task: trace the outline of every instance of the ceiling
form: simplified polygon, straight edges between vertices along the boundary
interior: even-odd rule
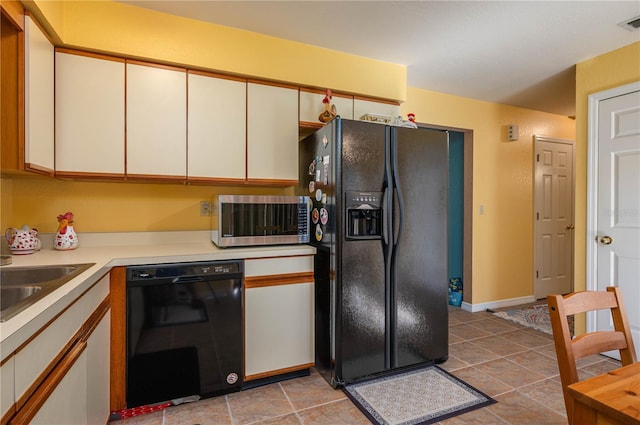
[[[256,1],[124,0],[129,4],[181,16],[205,21],[407,66],[408,86],[487,101],[506,104],[568,116],[575,116],[575,64],[640,40],[640,30],[630,31],[618,25],[640,16],[640,1],[327,1]]]

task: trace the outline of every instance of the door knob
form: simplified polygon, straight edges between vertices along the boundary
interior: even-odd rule
[[[575,228],[573,224],[569,224],[571,225],[567,225],[566,228],[568,230],[573,230]]]
[[[613,238],[612,238],[609,236],[604,236],[600,238],[600,243],[604,244],[605,245],[609,245],[613,242]]]

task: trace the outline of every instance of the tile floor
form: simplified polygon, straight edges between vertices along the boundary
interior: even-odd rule
[[[450,306],[450,358],[440,366],[496,399],[498,403],[443,421],[439,425],[477,424],[488,425],[547,425],[566,425],[566,417],[553,344],[551,336],[496,317],[487,312],[470,313]],[[281,382],[236,393],[169,408],[162,411],[115,422],[114,425],[232,425],[251,424],[306,425],[366,425],[370,423],[346,397],[342,391],[332,389],[319,374],[314,372],[309,376]],[[581,379],[619,367],[619,362],[600,356],[593,356],[580,361]]]

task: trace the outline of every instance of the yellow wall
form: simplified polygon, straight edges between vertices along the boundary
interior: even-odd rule
[[[533,295],[533,135],[573,140],[575,136],[575,121],[562,116],[480,101],[409,87],[407,101],[401,108],[403,115],[412,111],[419,122],[454,128],[473,130],[473,271],[473,283],[472,300],[474,304]],[[514,142],[507,141],[507,128],[508,124],[517,124],[519,128],[519,140]],[[485,213],[480,215],[479,211],[481,204]]]
[[[54,2],[39,0],[25,3],[34,13],[47,19],[51,27],[67,46],[98,51],[192,67],[201,68],[300,84],[401,101],[406,98],[406,66],[398,65],[245,31],[157,12],[112,1],[74,1]]]
[[[211,224],[211,217],[200,217],[200,201],[211,201],[213,196],[219,194],[293,194],[293,189],[198,186],[190,186],[174,184],[112,183],[100,182],[70,182],[35,176],[6,178],[1,179],[2,185],[2,207],[1,228],[16,227],[26,224],[44,233],[56,232],[57,226],[57,215],[70,211],[74,213],[76,230],[80,232],[159,231],[172,230],[208,230]]]

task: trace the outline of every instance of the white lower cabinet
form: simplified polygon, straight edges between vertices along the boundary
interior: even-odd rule
[[[14,387],[14,356],[11,356],[4,360],[0,368],[0,417],[5,417],[5,415],[11,415],[10,410],[15,408],[14,402],[15,398]]]
[[[29,423],[35,425],[58,425],[62,424],[69,425],[81,425],[88,424],[87,417],[87,366],[86,368],[87,355],[86,351],[80,355],[55,388],[53,392],[46,399],[33,418]],[[104,417],[102,421],[96,423],[104,423]]]
[[[105,423],[105,418],[108,418],[110,410],[109,404],[110,400],[110,343],[111,333],[110,329],[111,315],[109,310],[94,330],[87,342],[87,356],[86,360],[87,368],[87,424],[101,424]]]
[[[315,362],[314,335],[314,297],[313,256],[296,256],[292,257],[270,258],[254,260],[245,260],[245,316],[244,320],[245,340],[245,380],[249,381],[312,367]]]
[[[5,367],[13,367],[15,395],[11,408],[17,412],[7,423],[14,424],[49,424],[53,425],[106,424],[109,417],[110,372],[109,367],[110,343],[109,278],[107,274],[55,320],[49,324],[2,366],[3,413],[6,409],[4,396],[5,378],[10,377],[9,371],[5,372]]]

